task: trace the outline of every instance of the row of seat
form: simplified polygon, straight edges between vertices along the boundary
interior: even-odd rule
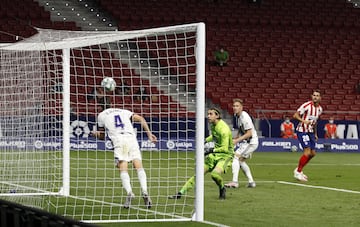
[[[276,109],[296,108],[297,103],[286,103],[292,98],[286,95],[298,95],[296,100],[301,100],[308,96],[309,90],[317,88],[324,90],[324,104],[331,106],[336,106],[336,101],[328,101],[340,98],[348,101],[343,101],[338,109],[356,110],[358,103],[350,104],[349,98],[359,99],[358,95],[349,92],[350,85],[358,80],[359,72],[359,65],[355,63],[360,57],[358,51],[359,43],[357,38],[359,34],[358,23],[359,18],[359,11],[354,10],[345,3],[337,3],[333,0],[325,1],[338,5],[336,9],[324,8],[316,8],[320,3],[311,4],[301,0],[301,4],[296,3],[298,13],[285,1],[267,1],[260,5],[254,5],[245,0],[236,2],[231,1],[220,4],[210,3],[203,5],[197,1],[176,1],[177,13],[173,13],[172,9],[167,9],[166,5],[173,1],[157,3],[146,1],[139,1],[133,4],[127,4],[127,1],[118,1],[100,0],[101,4],[118,18],[120,28],[140,28],[160,26],[189,22],[204,21],[208,23],[208,56],[210,61],[214,50],[220,44],[228,47],[231,52],[231,57],[228,66],[221,68],[207,65],[207,80],[217,84],[217,88],[208,84],[206,93],[208,98],[212,98],[213,102],[232,112],[228,102],[230,98],[244,95],[247,99],[263,93],[273,98],[262,97],[251,101],[251,112],[255,114],[257,108]],[[178,75],[184,83],[195,82],[195,66],[189,69],[184,65],[180,67],[177,61],[159,62],[165,67],[170,66],[170,73]],[[84,66],[95,66],[102,61],[90,55]],[[80,77],[91,71],[81,68],[72,70]],[[232,11],[228,17],[214,17],[210,16]],[[225,78],[236,79],[237,83],[227,84]],[[111,71],[111,62],[105,61],[106,66],[105,71]],[[224,93],[218,90],[219,84],[229,89]],[[179,12],[180,6],[190,8],[195,10],[183,10]],[[145,10],[143,6],[150,5],[152,10]],[[328,75],[338,79],[329,80]],[[349,80],[341,80],[345,75]],[[281,100],[281,95],[289,98]],[[222,78],[218,81],[212,78]],[[304,86],[308,92],[303,92]],[[234,9],[233,5],[240,6]],[[319,16],[314,15],[315,10]],[[236,12],[241,8],[241,13]],[[274,94],[280,94],[278,98]],[[298,10],[302,8],[308,10]],[[95,84],[100,82],[96,80]]]
[[[71,55],[71,62],[72,66],[70,70],[71,76],[70,98],[72,107],[72,113],[82,115],[95,115],[100,112],[102,105],[95,100],[90,98],[93,93],[93,89],[100,84],[103,76],[111,76],[116,80],[119,89],[114,96],[115,106],[126,107],[136,112],[144,113],[144,116],[149,116],[194,117],[194,113],[187,111],[185,107],[180,105],[169,96],[160,91],[158,87],[150,85],[148,80],[140,78],[134,71],[124,64],[109,51],[98,49],[94,46],[89,50],[72,50]],[[46,28],[51,28],[63,30],[81,30],[77,27],[75,22],[67,21],[51,21],[49,12],[44,11],[44,9],[32,1],[24,0],[24,4],[28,7],[24,11],[22,7],[16,7],[17,0],[12,3],[5,0],[5,3],[1,5],[0,14],[0,30],[3,30],[10,35],[0,33],[0,42],[13,42],[17,41],[15,36],[28,37],[36,33],[35,27]],[[50,114],[61,114],[61,93],[57,93],[55,86],[57,84],[48,84],[49,90],[53,91],[47,104],[48,109]],[[146,100],[136,99],[137,93],[141,87],[146,87],[150,98]],[[129,94],[124,95],[123,90],[126,84]],[[53,71],[55,67],[49,66],[48,70]],[[57,76],[49,72],[48,76]],[[59,80],[54,77],[51,81]],[[30,12],[37,15],[28,15]],[[26,21],[21,19],[25,17]]]
[[[171,2],[167,1],[152,2],[144,1],[139,1],[133,4],[129,4],[125,1],[120,1],[102,0],[100,2],[103,8],[113,13],[114,16],[119,19],[120,23],[126,23],[127,21],[134,22],[133,25],[140,24],[136,22],[149,23],[156,23],[161,20],[164,23],[172,23],[178,21],[185,22],[202,21],[212,25],[216,24],[247,25],[245,24],[268,26],[266,25],[301,26],[307,27],[311,26],[320,27],[326,26],[337,27],[345,27],[359,26],[357,22],[359,21],[358,12],[351,7],[351,4],[347,4],[345,1],[336,3],[337,7],[328,7],[333,4],[314,2],[308,3],[301,1],[302,4],[295,4],[293,1],[290,5],[285,1],[281,1],[279,5],[276,1],[267,1],[254,7],[246,1],[240,1],[236,3],[232,3],[226,2],[221,4],[211,3],[204,4],[192,2],[185,3],[180,1]],[[209,15],[227,15],[223,16],[207,16]]]
[[[359,11],[353,9],[349,3],[335,1],[317,2],[300,1],[293,4],[286,1],[267,1],[259,5],[250,4],[246,1],[231,1],[220,4],[211,3],[206,6],[198,7],[201,3],[187,2],[186,7],[191,8],[191,12],[184,11],[174,14],[166,7],[167,3],[158,8],[157,3],[141,1],[131,6],[125,2],[115,2],[107,0],[101,0],[102,4],[112,12],[119,21],[119,26],[142,28],[149,24],[156,24],[168,25],[175,22],[180,18],[183,22],[192,21],[205,21],[207,25],[207,55],[206,78],[206,96],[231,114],[231,99],[235,97],[244,97],[248,102],[249,111],[255,114],[255,110],[259,108],[284,110],[297,108],[300,102],[307,99],[312,89],[322,89],[324,98],[323,103],[330,106],[331,111],[335,111],[337,104],[341,110],[345,108],[351,111],[356,111],[359,105],[352,100],[360,99],[355,92],[355,87],[360,78],[359,53],[360,43],[357,38],[359,34]],[[225,67],[212,66],[214,52],[220,45],[225,47],[230,53],[230,60]],[[229,16],[223,17],[212,17],[203,15],[220,15],[224,13]],[[152,4],[152,11],[141,10]],[[177,2],[178,8],[184,7],[181,2]],[[336,5],[336,7],[326,7],[330,5]],[[241,13],[237,13],[237,9],[241,9]]]

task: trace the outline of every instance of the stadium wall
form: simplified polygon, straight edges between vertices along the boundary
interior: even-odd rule
[[[195,130],[186,130],[180,125],[186,124],[186,119],[151,119],[151,127],[154,132],[163,132],[159,137],[159,142],[155,144],[140,138],[146,138],[145,134],[138,133],[139,145],[142,150],[195,150]],[[17,149],[22,149],[45,150],[62,149],[61,130],[60,125],[48,125],[43,132],[37,132],[36,136],[29,137],[22,134],[14,135],[11,129],[2,128],[0,131],[0,149],[10,148]],[[98,141],[89,135],[95,126],[95,118],[87,117],[82,118],[71,117],[71,136],[70,145],[72,149],[91,150],[112,150],[112,145],[110,141]],[[360,140],[356,138],[347,138],[330,140],[321,138],[317,144],[317,150],[321,151],[344,152],[359,152]],[[265,137],[260,139],[259,146],[257,151],[282,151],[287,152],[291,150],[291,147],[296,146],[298,150],[301,148],[297,140],[291,139],[273,138]],[[359,122],[347,121],[340,121],[337,126],[343,129],[343,135],[359,136]],[[280,135],[280,127],[281,121],[271,121],[275,135]],[[180,131],[180,137],[168,137],[168,131]],[[326,121],[319,122],[319,129],[325,125]],[[185,128],[191,129],[195,129],[195,125],[190,125]],[[3,116],[0,121],[7,120]],[[11,134],[7,134],[6,130],[10,130]],[[324,134],[319,130],[320,137]],[[267,128],[263,126],[263,133]],[[35,136],[35,133],[30,134]]]
[[[337,133],[339,137],[339,139],[359,139],[360,131],[360,121],[351,121],[341,120],[335,122],[337,125]],[[261,120],[260,123],[260,129],[262,133],[263,136],[266,137],[279,138],[280,136],[280,126],[283,121],[284,120],[271,120],[267,121],[265,120]],[[317,133],[318,133],[319,138],[324,138],[325,132],[324,130],[325,124],[329,122],[325,120],[320,120],[318,123]],[[297,122],[293,121],[292,121],[296,128]]]

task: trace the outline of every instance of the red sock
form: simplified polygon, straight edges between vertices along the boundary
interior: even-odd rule
[[[298,172],[302,172],[303,167],[308,163],[311,158],[310,156],[302,155],[299,160],[298,167]]]

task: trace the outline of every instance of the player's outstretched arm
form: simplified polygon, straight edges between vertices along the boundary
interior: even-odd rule
[[[134,114],[133,117],[133,121],[135,122],[139,122],[147,134],[148,137],[151,142],[157,142],[157,137],[153,134],[152,133],[145,119],[141,116],[137,114]]]

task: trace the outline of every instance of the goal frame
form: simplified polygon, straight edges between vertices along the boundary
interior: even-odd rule
[[[119,31],[123,35],[123,39],[130,39],[135,37],[139,34],[146,34],[165,32],[170,29],[172,30],[181,29],[185,27],[196,27],[196,117],[196,139],[195,143],[196,147],[196,162],[195,173],[196,177],[195,198],[195,212],[192,218],[188,219],[147,219],[144,221],[200,221],[204,221],[204,155],[203,155],[205,135],[205,57],[206,42],[205,23],[192,23],[194,24],[181,25],[132,31],[125,32]],[[63,87],[63,101],[62,106],[63,110],[62,119],[63,130],[62,135],[63,150],[62,151],[63,155],[62,170],[63,177],[61,190],[57,193],[49,193],[49,195],[60,195],[66,197],[71,197],[70,188],[70,133],[71,129],[70,122],[70,115],[71,111],[70,106],[70,48],[81,47],[75,42],[70,42],[66,40],[52,42],[45,42],[40,46],[33,45],[33,43],[21,42],[0,47],[1,49],[8,50],[60,50],[62,51]],[[98,36],[98,39],[93,41],[96,44],[121,40],[115,32],[91,32],[94,36]],[[126,222],[139,221],[139,219],[135,220],[123,220]],[[108,223],[112,221],[103,220],[98,222]],[[86,44],[87,47],[92,44],[91,42]],[[63,46],[68,46],[65,48],[60,48]],[[21,196],[20,193],[15,196]],[[96,223],[98,221],[89,221]]]

